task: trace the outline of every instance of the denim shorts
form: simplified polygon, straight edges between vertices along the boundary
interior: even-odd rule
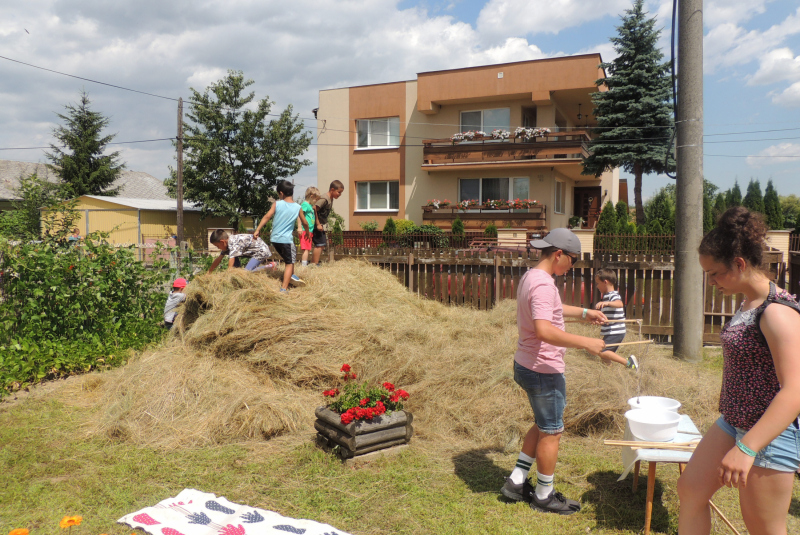
[[[624,340],[626,333],[620,333],[616,334],[612,334],[604,335],[603,339],[606,345],[604,351],[616,352],[618,348],[617,344],[621,343]]]
[[[526,392],[533,411],[537,427],[546,434],[556,434],[564,432],[563,417],[564,409],[566,405],[566,390],[565,377],[563,373],[548,374],[536,372],[522,366],[514,361],[514,379]]]
[[[800,466],[800,429],[795,421],[769,444],[756,455],[754,466],[785,472],[796,472]],[[747,431],[743,429],[734,427],[725,421],[724,417],[720,416],[716,423],[726,433],[737,441],[741,440]]]

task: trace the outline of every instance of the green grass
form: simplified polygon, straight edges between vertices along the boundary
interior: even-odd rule
[[[232,501],[326,523],[353,534],[498,534],[565,533],[635,534],[643,527],[646,478],[644,469],[637,494],[631,494],[631,480],[616,482],[622,468],[619,449],[602,446],[602,437],[564,437],[556,475],[557,489],[583,503],[583,512],[569,517],[534,513],[523,503],[506,503],[497,491],[514,463],[517,454],[480,449],[449,452],[416,439],[405,453],[355,467],[346,466],[311,445],[312,437],[298,444],[278,446],[259,444],[231,445],[165,452],[87,437],[82,427],[88,410],[50,397],[33,397],[16,404],[0,407],[0,534],[24,526],[34,534],[59,534],[58,521],[65,515],[82,515],[84,520],[72,535],[129,534],[130,530],[115,523],[116,519],[191,488],[222,495]],[[673,464],[658,467],[652,528],[654,533],[676,533],[678,503],[675,489],[677,470]],[[726,489],[714,500],[741,527],[735,495]],[[790,533],[800,528],[800,489],[797,485],[790,518]],[[716,533],[725,533],[726,528],[720,523]]]

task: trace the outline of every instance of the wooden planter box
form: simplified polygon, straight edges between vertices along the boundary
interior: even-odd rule
[[[413,435],[412,414],[405,411],[396,411],[389,415],[384,415],[374,418],[370,421],[360,421],[345,425],[341,423],[340,414],[325,407],[318,407],[315,412],[316,420],[314,425],[317,432],[317,441],[321,446],[331,448],[339,445],[338,455],[344,459],[350,458],[374,451],[408,443]]]

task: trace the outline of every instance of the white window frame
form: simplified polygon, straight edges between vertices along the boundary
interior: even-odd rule
[[[554,213],[559,214],[565,214],[566,210],[566,200],[567,188],[566,181],[557,178],[555,179],[554,198]]]
[[[531,184],[530,177],[524,176],[510,176],[508,177],[459,177],[458,182],[458,190],[456,194],[456,199],[460,199],[461,195],[461,180],[479,180],[479,191],[478,200],[480,201],[483,196],[483,180],[488,179],[507,178],[509,181],[508,188],[508,197],[504,200],[514,200],[513,192],[514,190],[514,180],[520,178],[528,180],[529,197]],[[501,210],[501,212],[519,212],[523,210],[508,209],[510,210]],[[477,210],[467,210],[467,213],[479,211]]]
[[[360,181],[355,183],[356,195],[356,207],[355,212],[399,212],[399,206],[400,202],[399,195],[399,180],[394,181]],[[372,184],[386,184],[387,208],[361,208],[357,205],[359,201],[358,190],[360,184],[368,184],[367,199],[367,203],[369,206],[371,197],[370,190]],[[398,183],[398,208],[391,208],[391,192],[390,183]]]
[[[395,116],[391,117],[362,119],[356,119],[356,150],[377,150],[396,149],[400,147],[400,141],[399,116]],[[387,122],[387,141],[392,139],[391,132],[391,121],[395,121],[397,124],[397,145],[376,145],[372,144],[372,124],[378,122]],[[362,122],[367,123],[367,146],[359,146],[359,127]]]
[[[463,128],[463,121],[461,117],[462,113],[470,113],[481,112],[481,124],[479,130],[484,131],[486,134],[491,135],[491,131],[486,131],[485,126],[484,115],[486,111],[503,110],[509,110],[509,125],[508,127],[510,132],[510,115],[511,107],[502,107],[500,108],[488,108],[484,109],[462,110],[459,113],[459,128]]]

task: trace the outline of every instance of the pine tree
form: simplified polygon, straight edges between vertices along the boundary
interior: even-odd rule
[[[605,171],[620,167],[634,175],[634,192],[637,224],[644,224],[645,220],[642,198],[642,174],[659,173],[673,170],[676,164],[670,157],[669,138],[674,124],[668,61],[664,62],[658,43],[660,31],[655,28],[656,18],[646,18],[642,0],[635,0],[633,8],[626,11],[616,37],[610,38],[618,55],[612,62],[600,64],[606,71],[606,77],[597,81],[598,86],[605,85],[609,90],[592,94],[599,134],[590,143],[590,156],[584,159],[582,174],[598,176]]]
[[[626,227],[630,219],[629,208],[626,202],[620,201],[616,204],[615,211],[616,209],[618,231],[621,235]]]
[[[661,188],[653,198],[649,200],[645,207],[646,218],[648,231],[654,235],[652,222],[659,221],[659,228],[663,234],[675,234],[675,206],[671,196],[666,188]]]
[[[725,192],[719,193],[716,197],[713,211],[714,215],[714,220],[715,224],[720,215],[727,210],[726,197]]]
[[[749,183],[748,182],[747,192],[742,202],[742,205],[751,211],[758,212],[763,214],[765,210],[764,207],[764,200],[761,192],[760,181],[751,179]]]
[[[458,215],[451,225],[451,233],[455,236],[463,236],[465,233],[465,227],[463,222]]]
[[[388,217],[385,223],[382,231],[384,235],[393,236],[397,233],[396,225],[392,217]]]
[[[607,202],[602,210],[597,223],[595,231],[595,249],[603,251],[616,251],[618,246],[618,240],[614,236],[619,233],[619,227],[617,223],[617,216],[615,208],[611,202]]]
[[[772,230],[784,230],[784,218],[780,203],[779,197],[770,178],[767,185],[764,197],[764,205],[766,220],[767,223]]]
[[[742,197],[741,190],[738,184],[738,180],[736,180],[733,188],[729,189],[726,194],[726,204],[728,208],[742,205]]]
[[[108,144],[115,138],[115,134],[103,136],[100,132],[108,126],[110,120],[102,114],[91,110],[88,93],[82,91],[77,105],[70,104],[65,106],[66,114],[56,114],[65,124],[54,129],[52,134],[61,144],[50,144],[52,152],[46,154],[54,172],[59,178],[64,187],[66,196],[97,195],[116,196],[120,187],[111,187],[126,166],[119,161],[120,151],[103,154]]]

